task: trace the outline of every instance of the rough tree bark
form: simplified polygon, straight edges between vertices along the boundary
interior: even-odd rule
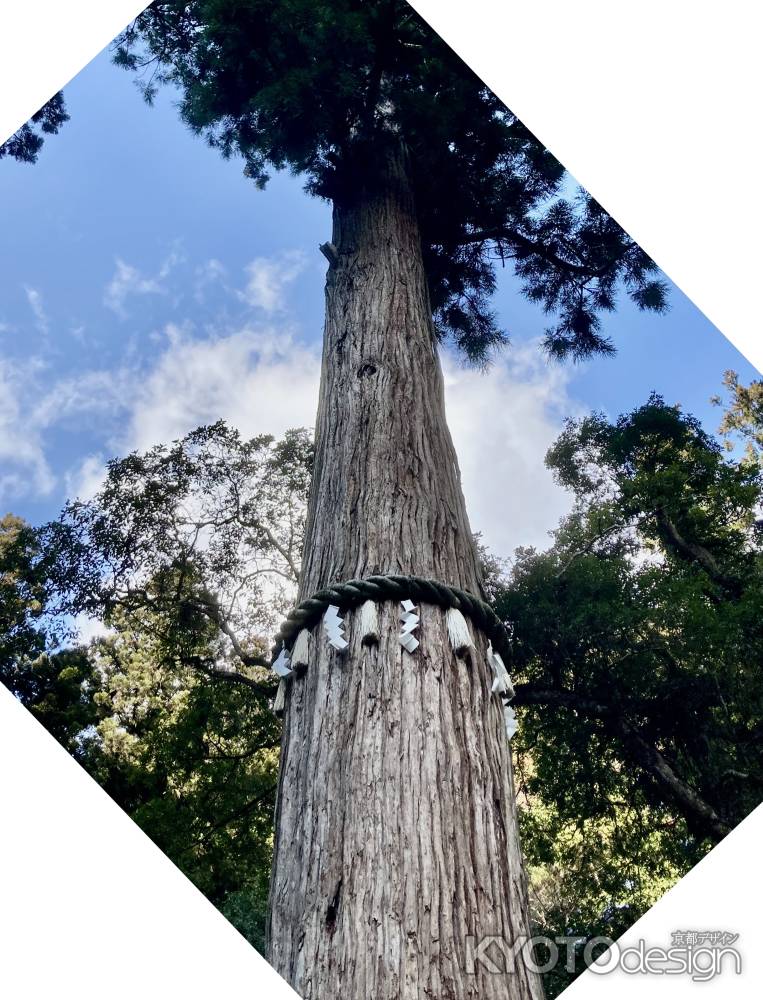
[[[510,760],[500,700],[492,695],[483,637],[472,629],[476,650],[459,661],[448,644],[443,610],[430,606],[420,607],[419,649],[411,655],[399,645],[399,604],[388,602],[380,606],[381,642],[377,647],[362,647],[357,612],[345,614],[349,649],[341,654],[328,647],[320,626],[312,632],[309,670],[290,682],[284,720],[269,934],[270,961],[305,1000],[390,1000],[526,999],[542,997],[541,984],[518,957],[513,972],[497,974],[469,960],[468,940],[496,934],[510,944],[528,931],[525,881],[518,841]],[[402,151],[389,154],[382,184],[335,205],[333,242],[338,254],[328,273],[321,387],[316,427],[316,458],[299,599],[328,584],[376,573],[407,573],[431,577],[481,594],[481,570],[466,514],[455,453],[445,421],[443,389],[414,208]],[[500,969],[506,960],[494,945],[489,956]]]

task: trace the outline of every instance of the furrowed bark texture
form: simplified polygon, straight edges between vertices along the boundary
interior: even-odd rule
[[[449,647],[443,610],[427,605],[420,607],[419,650],[409,655],[399,643],[399,604],[380,604],[380,644],[363,647],[359,611],[344,614],[350,647],[342,654],[330,649],[319,625],[313,632],[309,670],[289,683],[284,721],[269,935],[270,961],[306,1000],[522,999],[542,997],[539,980],[518,957],[513,964],[496,946],[488,953],[494,967],[473,958],[483,936],[499,936],[509,949],[528,929],[525,885],[517,832],[510,760],[499,699],[491,694],[484,638],[472,628],[477,650],[460,661]],[[316,459],[300,598],[327,584],[374,573],[408,573],[431,577],[481,593],[480,569],[466,514],[455,454],[445,420],[442,378],[434,339],[417,227],[402,154],[391,155],[384,188],[335,207],[333,241],[339,256],[329,271],[320,400],[316,426]]]

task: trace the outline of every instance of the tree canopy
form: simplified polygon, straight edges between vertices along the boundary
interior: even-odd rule
[[[220,423],[199,429],[174,443],[110,462],[103,487],[93,500],[69,502],[58,521],[36,530],[10,515],[0,522],[0,679],[255,946],[263,950],[281,726],[269,707],[276,688],[264,654],[280,614],[293,597],[300,557],[313,448],[305,431],[289,431],[279,442],[266,435],[247,440]],[[86,645],[61,645],[75,615],[96,616],[107,631]]]
[[[732,461],[692,417],[654,395],[641,407],[613,422],[596,415],[569,424],[546,458],[560,482],[574,492],[575,507],[557,530],[549,551],[520,550],[511,571],[494,588],[496,608],[514,627],[514,672],[520,728],[515,738],[520,792],[527,804],[519,815],[531,876],[535,922],[551,934],[618,935],[763,799],[763,684],[759,668],[763,657],[763,537],[758,519],[763,495],[760,466],[747,456]],[[569,979],[556,969],[554,993]],[[748,421],[741,429],[753,435],[757,427]]]
[[[178,441],[109,462],[104,486],[92,501],[68,501],[60,519],[41,530],[42,544],[51,561],[50,579],[57,592],[60,612],[91,614],[108,620],[121,613],[144,629],[149,622],[167,655],[206,673],[256,687],[267,677],[269,639],[292,598],[299,572],[313,447],[305,430],[290,430],[279,442],[264,434],[247,441],[236,431],[221,422],[195,430]]]
[[[0,146],[0,160],[7,155],[18,161],[32,164],[36,163],[46,135],[56,134],[64,123],[70,119],[66,110],[62,91],[58,92],[15,133]]]
[[[734,436],[740,437],[745,442],[747,456],[763,463],[763,380],[753,380],[749,386],[742,385],[736,373],[730,370],[724,374],[724,385],[730,395],[730,399],[725,409],[719,431],[724,436],[727,450],[734,451]],[[719,406],[723,405],[722,397],[718,396],[713,398],[713,402]]]
[[[612,310],[621,287],[640,308],[661,311],[666,307],[666,287],[652,261],[590,196],[565,197],[564,168],[403,0],[155,0],[117,40],[115,59],[122,66],[141,73],[142,91],[150,101],[162,82],[177,88],[182,121],[225,156],[240,155],[257,186],[265,186],[269,170],[289,169],[304,176],[310,193],[345,203],[373,185],[384,145],[402,141],[407,150],[433,311],[439,336],[452,338],[468,358],[480,362],[505,338],[490,308],[497,263],[511,262],[527,295],[555,319],[546,336],[546,346],[553,355],[579,358],[614,349],[601,329],[601,314]]]

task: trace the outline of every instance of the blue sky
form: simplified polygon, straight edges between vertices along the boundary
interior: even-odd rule
[[[71,121],[45,144],[37,166],[0,163],[2,294],[0,298],[0,506],[37,522],[55,516],[67,495],[89,495],[96,488],[106,458],[165,441],[222,416],[252,434],[312,424],[317,390],[325,263],[317,248],[330,234],[330,208],[303,193],[301,180],[278,174],[263,193],[244,177],[240,161],[226,162],[181,126],[167,93],[151,109],[144,105],[129,75],[111,65],[106,52],[85,68],[65,90]],[[472,524],[501,555],[524,543],[541,544],[569,503],[543,467],[543,455],[566,417],[597,408],[613,416],[641,403],[652,389],[694,413],[714,432],[720,413],[708,403],[729,367],[749,381],[757,372],[676,288],[666,318],[639,313],[626,303],[605,322],[620,351],[614,359],[598,359],[576,367],[547,363],[536,345],[545,325],[543,313],[522,299],[509,269],[501,273],[494,306],[513,344],[484,376],[445,356],[448,415],[458,451]]]

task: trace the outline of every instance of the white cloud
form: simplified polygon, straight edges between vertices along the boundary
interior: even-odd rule
[[[8,470],[0,481],[6,493],[49,495],[57,484],[48,457],[49,431],[92,426],[95,417],[103,429],[101,450],[81,456],[62,477],[67,495],[89,498],[96,492],[104,474],[106,453],[122,455],[176,439],[200,425],[223,419],[249,437],[261,433],[282,434],[288,427],[314,426],[320,369],[319,347],[304,344],[283,324],[243,328],[227,334],[195,335],[191,327],[167,326],[161,351],[149,365],[128,359],[115,371],[97,370],[51,381],[48,365],[39,361],[22,370],[0,362],[0,461]],[[547,546],[549,532],[570,508],[570,497],[556,485],[543,463],[545,452],[558,435],[564,417],[581,411],[568,392],[570,370],[547,364],[536,344],[513,347],[487,375],[460,367],[448,357],[444,358],[447,414],[459,460],[471,524],[496,554],[509,556],[517,545]]]
[[[196,339],[172,324],[167,330],[168,346],[150,373],[137,388],[130,420],[122,444],[124,448],[140,450],[181,436],[199,425],[223,418],[247,436],[263,433],[279,434],[291,427],[314,425],[321,362],[317,352],[296,340],[288,330],[273,328],[245,328],[229,335]]]
[[[511,348],[487,374],[461,368],[448,359],[445,365],[446,409],[460,467],[472,530],[481,532],[486,543],[496,555],[509,557],[519,545],[534,545],[542,549],[549,545],[548,533],[571,508],[571,497],[556,484],[544,464],[545,453],[560,432],[564,418],[582,410],[568,394],[569,370],[546,362],[536,343]]]
[[[39,430],[64,425],[71,420],[76,424],[86,417],[91,421],[94,416],[113,417],[122,410],[132,390],[133,375],[122,367],[114,370],[96,370],[62,378],[46,385],[37,402],[30,407],[29,418],[33,426]]]
[[[0,500],[33,495],[39,497],[49,496],[60,483],[54,471],[53,447],[60,445],[62,431],[75,435],[99,427],[103,449],[116,456],[173,440],[198,426],[223,418],[247,436],[263,433],[282,434],[287,428],[314,424],[321,359],[315,350],[299,342],[287,328],[245,328],[230,334],[194,338],[190,331],[171,324],[166,330],[165,347],[149,367],[128,360],[115,370],[95,370],[57,378],[47,361],[35,357],[23,366],[0,360]],[[99,451],[81,457],[63,472],[61,485],[69,496],[92,497],[102,482],[107,457]]]
[[[246,266],[247,282],[243,291],[238,296],[249,305],[262,310],[269,315],[283,310],[286,305],[286,292],[289,286],[306,267],[307,257],[301,249],[284,252],[274,257],[257,257]]]
[[[121,318],[126,318],[125,302],[130,295],[162,294],[164,290],[157,278],[149,278],[142,276],[138,270],[118,257],[115,262],[115,272],[104,292],[104,304]]]
[[[23,404],[28,384],[34,379],[39,365],[33,362],[21,367],[0,360],[0,500],[32,492],[44,496],[51,492],[55,484],[55,478],[46,459],[40,429],[31,422]]]
[[[185,255],[180,251],[180,241],[175,241],[175,244],[170,252],[161,265],[158,275],[160,281],[166,279],[175,268],[180,264],[184,263],[186,259]]]
[[[107,626],[100,620],[89,616],[85,614],[80,614],[73,618],[72,623],[78,634],[78,640],[80,644],[87,645],[93,640],[99,638],[103,638],[114,634],[114,631]]]
[[[536,343],[512,348],[488,374],[463,368],[445,357],[446,408],[458,455],[471,523],[497,555],[509,556],[518,545],[548,546],[548,533],[571,507],[570,496],[555,484],[543,461],[546,452],[560,432],[564,418],[582,411],[568,392],[570,369],[546,363]],[[171,325],[167,330],[168,346],[136,392],[130,419],[120,445],[120,453],[133,449],[141,450],[179,437],[197,426],[223,418],[247,436],[263,433],[282,434],[288,427],[313,426],[317,405],[320,364],[317,348],[307,347],[283,327],[246,328],[226,336],[193,339],[188,331]]]
[[[34,357],[22,365],[0,360],[0,500],[32,495],[40,497],[50,496],[58,483],[48,455],[49,433],[55,428],[68,427],[75,430],[92,423],[95,417],[106,427],[123,410],[125,398],[130,399],[131,375],[124,370],[87,372],[83,374],[52,380],[50,366],[40,357]]]
[[[163,261],[157,274],[153,277],[144,276],[139,270],[118,257],[115,260],[115,271],[104,292],[103,304],[124,320],[127,315],[125,303],[130,296],[139,296],[156,294],[163,295],[168,291],[163,283],[170,275],[177,265],[183,263],[185,258],[176,245]]]
[[[195,268],[194,297],[198,302],[203,302],[207,288],[211,285],[219,283],[224,283],[227,275],[224,265],[218,259],[212,258]]]
[[[76,466],[65,473],[64,480],[67,498],[78,499],[85,501],[92,499],[96,494],[103,483],[106,469],[106,460],[101,453],[86,455]]]
[[[43,303],[41,293],[35,288],[28,286],[24,286],[24,288],[28,303],[35,318],[35,323],[39,332],[46,336],[49,331],[49,321]]]

